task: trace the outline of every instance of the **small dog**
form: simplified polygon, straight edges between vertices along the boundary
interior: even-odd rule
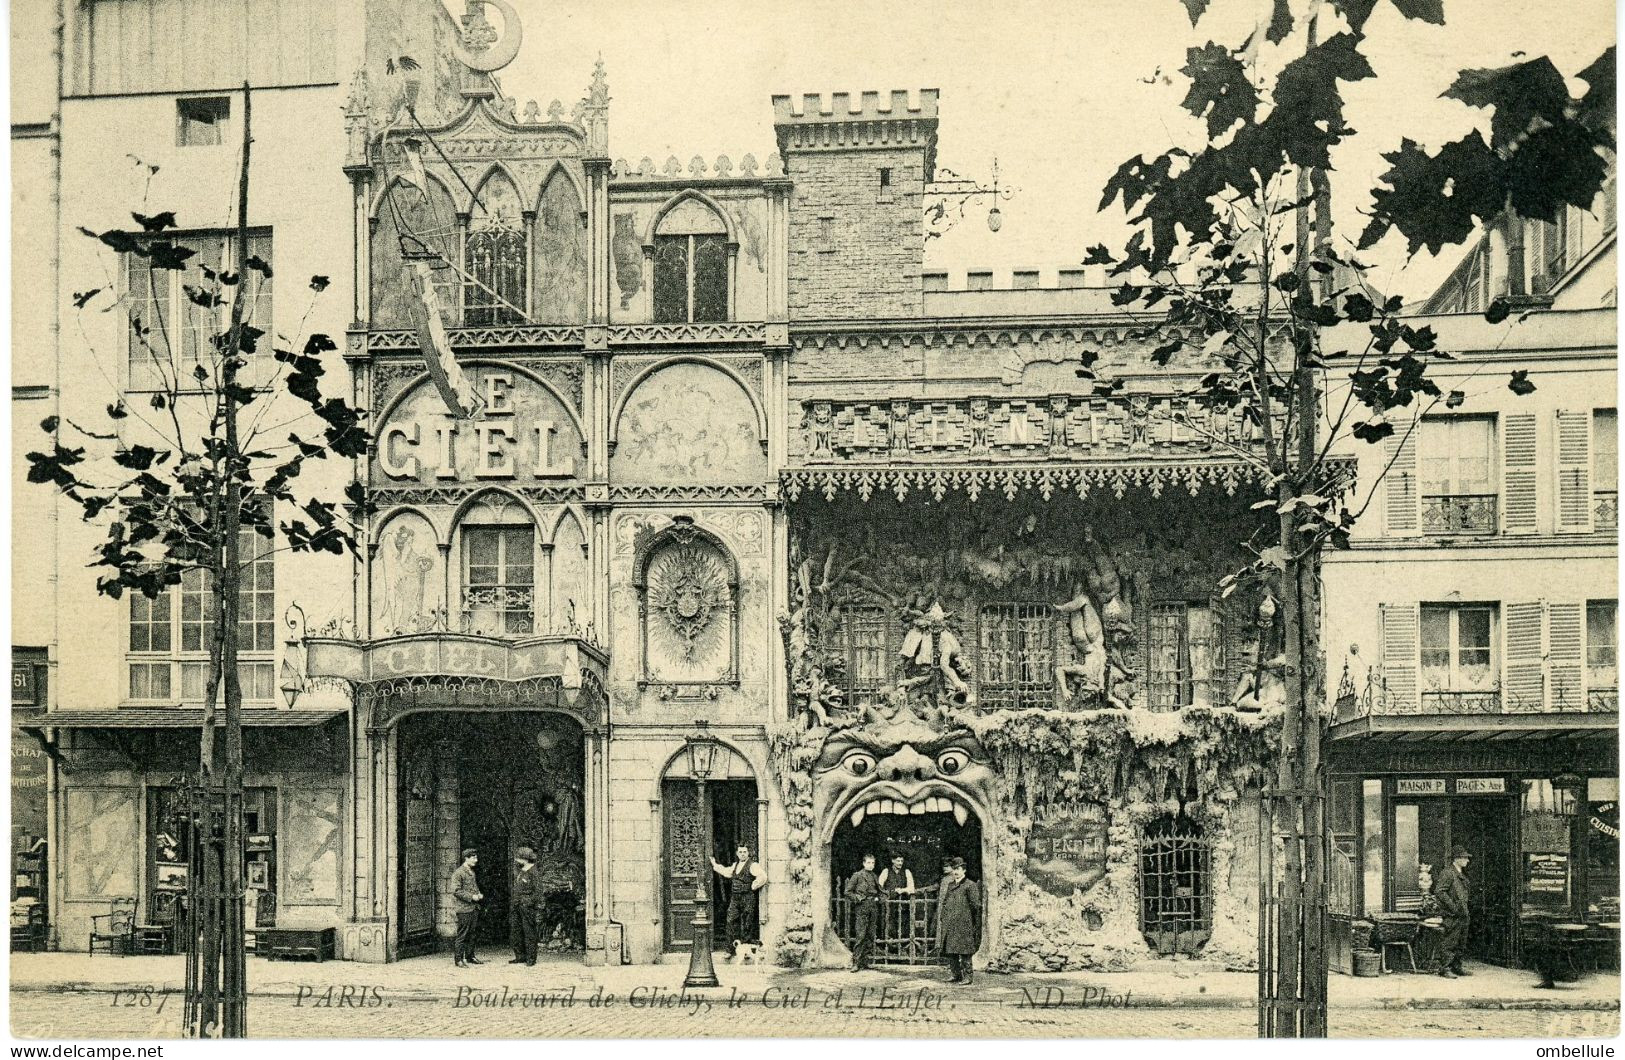
[[[749,963],[760,965],[763,959],[763,955],[759,944],[735,940],[732,962],[737,965],[743,965]]]

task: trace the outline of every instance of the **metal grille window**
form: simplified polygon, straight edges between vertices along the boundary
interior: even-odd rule
[[[215,593],[211,574],[197,569],[184,572],[180,586],[171,587],[155,600],[137,594],[131,598],[128,667],[128,700],[201,703],[205,698],[215,617]],[[239,592],[239,680],[244,701],[265,702],[275,697],[274,672],[275,630],[274,567],[271,542],[249,529],[240,531],[239,544],[242,567]]]
[[[1223,687],[1226,664],[1222,621],[1219,611],[1178,601],[1152,604],[1149,629],[1150,673],[1150,705],[1152,709],[1171,710],[1186,706],[1215,706],[1225,702],[1228,690]]]
[[[1148,824],[1142,836],[1140,860],[1140,926],[1148,944],[1160,955],[1195,954],[1203,947],[1212,933],[1211,849],[1202,827],[1185,816],[1166,815]]]
[[[174,235],[149,241],[148,245],[181,247],[194,251],[181,270],[151,268],[151,259],[131,252],[123,255],[124,289],[130,326],[127,337],[128,389],[185,388],[195,385],[193,370],[199,364],[211,369],[216,358],[213,339],[228,329],[231,297],[239,290],[246,299],[245,321],[269,335],[272,329],[272,277],[259,270],[241,267],[235,260],[235,232],[216,231]],[[272,263],[271,232],[262,230],[249,233],[249,257]],[[214,278],[225,272],[241,272],[240,285],[226,286]],[[221,306],[199,305],[187,288],[205,300],[214,293],[227,301]]]
[[[485,208],[474,213],[465,242],[465,259],[469,280],[465,284],[463,321],[468,327],[522,323],[526,294],[526,232],[518,195],[506,178],[495,177],[482,188],[480,202]]]
[[[845,664],[844,689],[848,705],[861,705],[877,699],[886,683],[894,639],[885,609],[880,607],[855,605],[843,607],[838,613],[835,634],[836,651]]]
[[[1003,603],[984,606],[981,610],[979,624],[979,701],[988,709],[1021,709],[1052,706],[1054,701],[1054,612],[1047,604]]]
[[[465,576],[463,594],[463,613],[471,631],[491,635],[527,634],[534,631],[534,529],[530,526],[468,526],[464,531]]]
[[[1424,710],[1459,713],[1499,710],[1500,703],[1494,647],[1495,609],[1492,605],[1422,605],[1420,612],[1420,657]]]
[[[1422,496],[1422,522],[1424,532],[1445,534],[1494,533],[1497,526],[1497,490],[1494,471],[1495,425],[1493,417],[1443,417],[1424,420],[1421,424],[1419,474]]]

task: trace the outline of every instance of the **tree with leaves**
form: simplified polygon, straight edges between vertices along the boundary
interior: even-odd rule
[[[1259,1015],[1260,1036],[1325,1036],[1327,976],[1327,869],[1324,666],[1320,637],[1320,564],[1324,548],[1348,548],[1349,532],[1374,495],[1378,482],[1351,483],[1348,462],[1333,452],[1344,439],[1398,446],[1433,407],[1462,405],[1464,392],[1441,390],[1428,369],[1451,356],[1431,329],[1406,320],[1402,300],[1373,291],[1360,256],[1391,231],[1401,234],[1410,254],[1456,244],[1503,217],[1552,221],[1569,204],[1589,210],[1611,164],[1614,81],[1613,48],[1577,75],[1589,89],[1574,99],[1551,59],[1542,56],[1502,68],[1462,70],[1444,96],[1489,113],[1490,137],[1475,132],[1431,149],[1406,136],[1384,157],[1389,167],[1372,189],[1369,222],[1355,241],[1340,237],[1331,222],[1331,151],[1356,133],[1345,121],[1343,85],[1377,76],[1367,58],[1366,25],[1380,0],[1312,0],[1308,6],[1273,0],[1268,21],[1235,47],[1211,41],[1187,51],[1185,109],[1206,123],[1203,142],[1125,161],[1105,186],[1101,210],[1121,201],[1133,231],[1120,251],[1091,247],[1084,264],[1107,265],[1120,281],[1113,304],[1140,316],[1153,362],[1209,368],[1189,397],[1199,407],[1241,415],[1252,435],[1233,454],[1258,466],[1269,488],[1248,546],[1253,562],[1223,579],[1226,595],[1245,583],[1264,587],[1260,620],[1274,623],[1285,663],[1283,752],[1268,800],[1274,835],[1285,838],[1279,880],[1265,879]],[[1387,0],[1406,19],[1445,24],[1441,0]],[[1491,324],[1505,321],[1518,305],[1499,298],[1485,314]],[[1506,381],[1516,395],[1535,390],[1526,369]],[[1180,0],[1197,26],[1210,0]],[[1272,77],[1261,72],[1263,55],[1280,63]],[[1095,379],[1088,353],[1079,376]]]
[[[256,559],[277,551],[344,553],[355,548],[354,528],[368,506],[359,482],[348,484],[345,508],[335,501],[294,496],[294,482],[312,461],[361,457],[371,442],[360,412],[322,391],[327,358],[338,347],[324,334],[312,334],[300,345],[255,325],[250,310],[272,279],[272,264],[251,253],[248,225],[251,95],[243,86],[243,138],[231,268],[201,264],[198,239],[181,236],[175,211],[132,214],[138,229],[80,230],[135,266],[126,274],[144,278],[145,290],[90,289],[73,296],[77,310],[115,309],[128,318],[132,360],[151,370],[152,388],[141,403],[114,394],[101,429],[53,416],[42,424],[52,444],[28,455],[30,482],[50,484],[107,532],[93,559],[99,593],[117,600],[127,592],[155,599],[189,577],[201,577],[208,590],[208,662],[193,813],[194,863],[189,878],[187,1033],[199,1037],[247,1035],[243,897],[243,750],[238,656],[243,572]],[[175,283],[185,293],[185,320],[166,319],[162,295]],[[325,275],[309,279],[312,303],[329,284]],[[301,514],[277,521],[277,510]]]

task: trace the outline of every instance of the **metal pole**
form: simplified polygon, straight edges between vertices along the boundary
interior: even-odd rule
[[[683,987],[716,987],[720,985],[714,970],[712,947],[712,922],[710,917],[711,895],[711,828],[708,796],[704,778],[697,776],[697,804],[700,820],[701,847],[696,867],[695,913],[691,923],[692,942],[689,968]]]

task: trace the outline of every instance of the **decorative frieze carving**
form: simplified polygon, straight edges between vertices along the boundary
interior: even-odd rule
[[[428,486],[375,487],[369,492],[370,499],[379,509],[384,510],[398,506],[458,505],[472,495],[490,489],[489,483],[481,482]],[[581,484],[570,484],[510,485],[505,484],[503,488],[538,504],[580,503],[585,497]]]
[[[1250,425],[1237,414],[1206,408],[1180,397],[1134,394],[1123,397],[1054,395],[996,400],[980,397],[935,400],[891,399],[880,401],[802,400],[798,457],[805,463],[914,460],[937,461],[972,455],[982,459],[1030,460],[1035,458],[1074,459],[1133,454],[1186,455],[1215,451],[1226,453],[1252,444]]]
[[[799,500],[803,492],[815,491],[832,501],[839,492],[853,491],[866,501],[877,491],[890,492],[901,502],[912,492],[923,492],[938,500],[950,492],[963,492],[974,502],[985,492],[997,492],[1012,501],[1023,490],[1037,490],[1045,500],[1070,488],[1083,498],[1093,490],[1108,490],[1119,499],[1131,488],[1146,488],[1156,497],[1166,488],[1183,488],[1194,497],[1204,485],[1221,488],[1231,495],[1244,486],[1263,483],[1268,477],[1262,466],[1240,459],[1192,461],[1162,464],[1014,465],[973,468],[929,467],[793,468],[781,472],[780,483],[791,502]]]
[[[639,484],[611,485],[610,500],[617,503],[745,501],[759,503],[767,500],[767,491],[764,485],[755,483],[741,484],[722,483],[698,485]]]
[[[580,347],[584,344],[585,328],[579,325],[509,325],[488,327],[455,327],[447,329],[447,337],[453,349],[459,350],[488,347]],[[387,329],[370,331],[367,335],[367,348],[372,351],[403,350],[417,350],[421,347],[415,330]]]

